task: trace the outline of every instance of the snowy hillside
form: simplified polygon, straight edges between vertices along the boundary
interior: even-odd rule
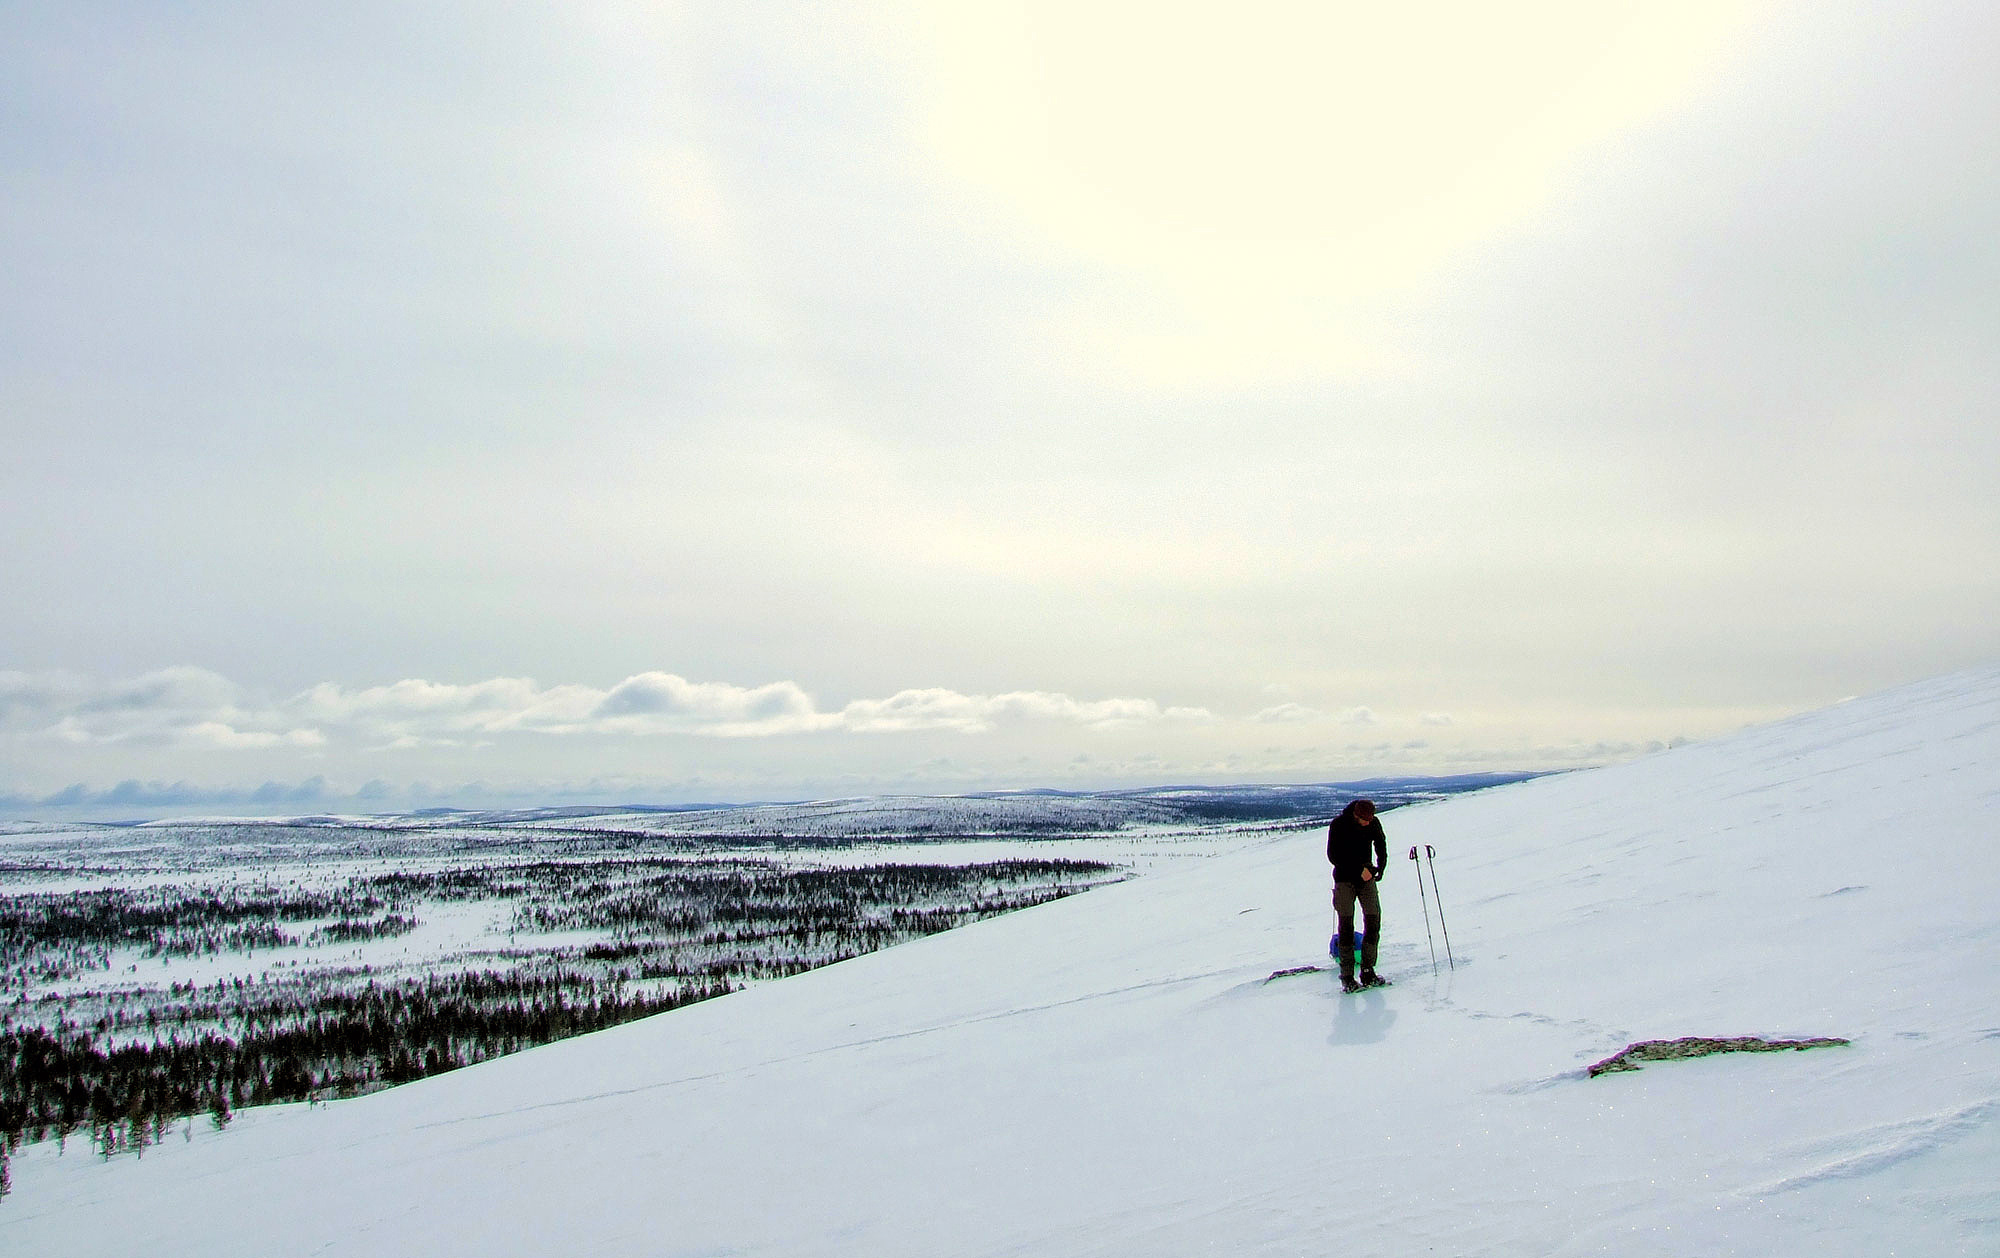
[[[1281,834],[1245,850],[987,922],[661,1016],[349,1102],[243,1113],[225,1134],[168,1141],[136,1164],[24,1151],[0,1217],[0,1248],[17,1254],[642,1255],[1704,1254],[1995,1254],[2000,1240],[2000,669],[1987,667],[1614,768],[1548,778],[1388,814],[1386,990],[1345,998],[1326,972],[1265,981],[1273,971],[1325,959],[1328,878],[1315,832]],[[1744,1035],[1848,1037],[1851,1047],[1665,1062],[1591,1080],[1583,1068],[1637,1039]],[[1433,981],[1407,848],[1435,844],[1458,969]]]

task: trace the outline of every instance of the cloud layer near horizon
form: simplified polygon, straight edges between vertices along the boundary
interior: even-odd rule
[[[60,673],[0,672],[0,733],[80,745],[130,744],[216,749],[326,746],[332,739],[363,740],[388,748],[457,745],[478,739],[521,734],[749,738],[808,733],[901,733],[934,730],[976,735],[1004,724],[1048,722],[1103,729],[1161,722],[1211,720],[1212,713],[1197,707],[1165,707],[1147,698],[1084,700],[1049,691],[970,695],[943,688],[911,688],[822,712],[808,693],[792,680],[752,686],[693,681],[665,671],[641,672],[604,689],[578,684],[541,685],[528,678],[497,678],[462,684],[410,679],[356,690],[325,682],[278,701],[260,703],[232,681],[210,670],[182,665],[122,681],[97,681]]]
[[[0,816],[131,817],[201,810],[382,812],[433,805],[518,807],[543,803],[648,804],[991,789],[996,781],[1089,789],[1168,782],[1319,781],[1365,777],[1549,768],[1598,763],[1660,748],[1664,740],[1496,740],[1489,719],[1450,745],[1432,739],[1458,719],[1440,712],[1381,713],[1362,705],[1324,711],[1292,702],[1234,714],[1134,697],[1088,699],[1052,692],[973,694],[930,686],[824,707],[793,680],[747,685],[697,681],[656,669],[604,686],[501,677],[459,684],[410,679],[364,688],[322,683],[285,696],[265,697],[210,669],[182,666],[111,681],[63,673],[0,672],[0,748],[17,776],[0,786]],[[79,769],[104,771],[96,783],[65,776]],[[821,768],[810,777],[794,767],[807,756]]]

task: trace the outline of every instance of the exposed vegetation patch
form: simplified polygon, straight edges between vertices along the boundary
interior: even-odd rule
[[[1777,1040],[1754,1037],[1683,1037],[1678,1039],[1635,1042],[1617,1053],[1590,1066],[1587,1073],[1590,1078],[1607,1073],[1639,1070],[1643,1063],[1691,1058],[1733,1052],[1768,1052],[1850,1045],[1850,1040],[1835,1037]]]
[[[1305,974],[1321,972],[1319,966],[1307,965],[1277,970],[1273,972],[1263,981],[1267,983],[1277,979]]]

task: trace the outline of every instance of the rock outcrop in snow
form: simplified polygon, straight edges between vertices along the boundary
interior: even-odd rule
[[[1591,1065],[1586,1072],[1590,1078],[1609,1073],[1638,1071],[1644,1063],[1688,1059],[1725,1053],[1795,1051],[1821,1047],[1848,1046],[1852,1041],[1837,1037],[1812,1037],[1803,1039],[1775,1040],[1754,1036],[1716,1038],[1689,1036],[1670,1040],[1650,1040],[1632,1044],[1615,1054]]]

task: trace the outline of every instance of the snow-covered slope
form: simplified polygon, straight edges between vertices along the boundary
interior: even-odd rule
[[[395,1255],[1658,1254],[1995,1254],[2000,1236],[2000,670],[1989,667],[1632,763],[1389,813],[1387,990],[1344,998],[1327,973],[1264,981],[1272,971],[1325,958],[1328,884],[1316,834],[1302,833],[622,1027],[352,1102],[244,1114],[226,1134],[153,1148],[139,1165],[27,1156],[16,1163],[18,1194],[0,1206],[0,1249],[19,1254]],[[1740,1034],[1850,1037],[1851,1048],[1705,1058],[1588,1080],[1582,1067],[1635,1039]],[[1458,970],[1432,981],[1408,846],[1435,844]]]

